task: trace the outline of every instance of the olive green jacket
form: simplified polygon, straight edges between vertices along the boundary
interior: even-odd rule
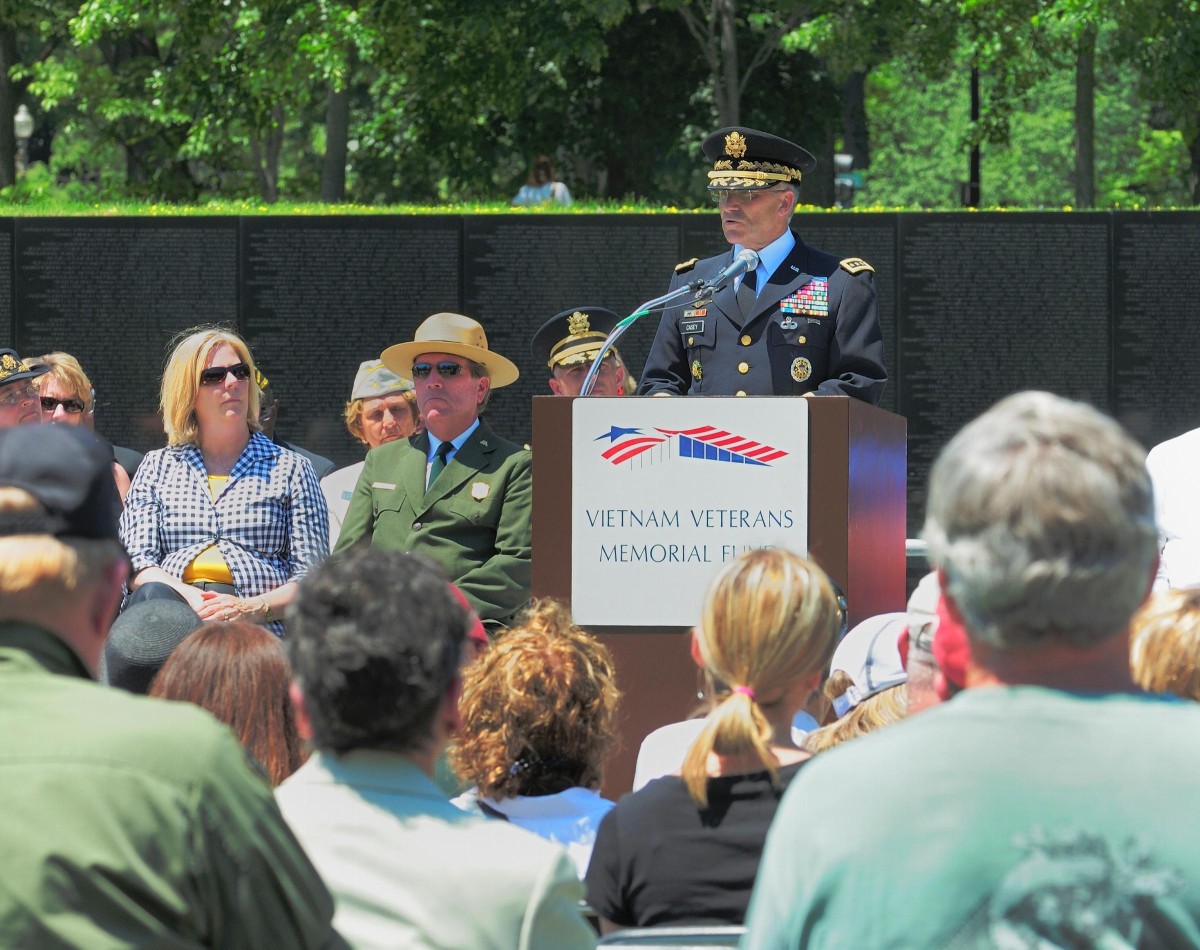
[[[0,816],[0,947],[221,947],[256,948],[345,946],[332,929],[333,900],[279,812],[266,781],[249,768],[244,750],[229,731],[197,707],[131,695],[93,682],[75,653],[55,634],[27,624],[0,621]]]
[[[336,550],[340,551],[364,539],[381,548],[420,552],[439,564],[487,625],[506,624],[530,597],[532,476],[530,451],[497,436],[483,419],[478,427],[455,454],[429,491],[425,490],[429,437],[424,434],[382,445],[369,451],[343,523]]]

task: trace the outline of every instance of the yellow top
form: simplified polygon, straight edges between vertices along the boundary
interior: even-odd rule
[[[184,569],[182,579],[186,584],[200,581],[233,585],[234,581],[230,570],[217,545],[211,545],[198,554],[192,562]],[[208,478],[210,494],[215,501],[229,480],[229,476],[210,475]]]

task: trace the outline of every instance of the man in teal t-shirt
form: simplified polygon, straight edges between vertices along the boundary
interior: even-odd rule
[[[1194,820],[1194,790],[1200,786],[1200,705],[1138,692],[1129,673],[1129,624],[1155,576],[1157,538],[1151,489],[1142,450],[1111,420],[1089,407],[1039,392],[1009,397],[965,428],[945,448],[932,472],[925,532],[951,617],[965,625],[971,647],[963,694],[904,723],[821,755],[789,786],[769,835],[748,918],[747,948],[821,947],[1200,947],[1200,828]]]

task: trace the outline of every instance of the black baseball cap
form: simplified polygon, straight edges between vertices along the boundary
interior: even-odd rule
[[[0,535],[35,534],[94,539],[117,539],[121,503],[112,473],[113,455],[109,445],[86,430],[69,426],[34,424],[0,430],[0,487],[22,488],[41,503],[43,511],[0,512]]]

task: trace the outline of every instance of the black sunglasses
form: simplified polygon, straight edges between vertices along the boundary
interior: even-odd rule
[[[461,365],[453,361],[446,360],[433,364],[426,362],[415,363],[412,368],[412,374],[415,379],[427,379],[435,368],[440,377],[453,377],[459,374],[463,369]]]
[[[249,365],[244,362],[222,367],[212,367],[202,370],[200,374],[200,384],[206,386],[217,385],[225,379],[226,375],[231,373],[235,379],[240,381],[249,379],[251,372]]]
[[[84,402],[76,398],[60,399],[47,396],[40,396],[40,402],[42,410],[46,412],[53,412],[60,404],[68,414],[79,414],[83,412],[85,408]]]

